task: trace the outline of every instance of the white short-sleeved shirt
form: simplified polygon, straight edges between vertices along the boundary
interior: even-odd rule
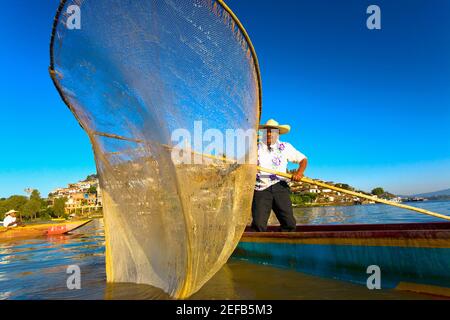
[[[306,158],[306,156],[294,148],[290,143],[278,141],[271,145],[271,149],[270,152],[266,144],[262,142],[258,142],[258,166],[276,171],[286,173],[288,162],[299,163]],[[267,173],[258,170],[255,188],[256,191],[261,191],[281,181],[284,181],[288,179]]]
[[[13,217],[9,215],[5,217],[3,221],[3,226],[6,227],[10,226],[16,223],[17,218],[15,217]]]

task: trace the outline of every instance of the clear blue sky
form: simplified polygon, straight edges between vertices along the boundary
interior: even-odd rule
[[[348,183],[367,190],[380,185],[397,194],[409,194],[450,188],[450,2],[445,0],[400,1],[324,0],[309,1],[229,0],[228,4],[243,22],[253,41],[260,61],[263,81],[263,121],[273,117],[292,126],[292,133],[283,137],[309,156],[308,176]],[[38,188],[44,195],[54,188],[80,179],[95,171],[92,149],[86,136],[57,94],[48,75],[48,49],[52,20],[58,4],[58,0],[16,0],[0,8],[0,68],[0,110],[1,118],[0,197],[23,193],[26,187]],[[366,28],[366,7],[371,4],[380,5],[382,12],[382,30],[372,32]]]

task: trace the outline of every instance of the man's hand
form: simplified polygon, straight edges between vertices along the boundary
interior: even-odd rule
[[[307,166],[307,160],[306,158],[301,161],[298,169],[292,176],[292,181],[299,182],[300,182],[303,177],[303,174]]]
[[[292,177],[292,181],[299,182],[300,182],[303,177],[303,173],[297,172],[293,174]]]

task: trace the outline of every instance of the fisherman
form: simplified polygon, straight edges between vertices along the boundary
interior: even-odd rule
[[[296,230],[296,220],[294,218],[289,185],[285,179],[274,174],[258,171],[255,188],[252,206],[252,229],[256,231],[262,232],[266,231],[269,217],[272,209],[280,223],[281,231],[287,232]],[[300,181],[307,166],[307,159],[305,155],[298,151],[290,144],[279,140],[279,135],[285,134],[290,131],[290,125],[281,125],[276,121],[271,119],[259,127],[263,134],[261,139],[258,143],[258,166],[276,171],[286,173],[288,162],[297,163],[299,167],[292,177],[292,181]]]
[[[11,211],[6,212],[5,217],[3,221],[3,226],[6,227],[16,227],[18,226],[18,222],[15,214],[19,211],[13,210],[9,210]]]

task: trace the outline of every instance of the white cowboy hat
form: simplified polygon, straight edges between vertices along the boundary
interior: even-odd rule
[[[290,125],[280,125],[276,120],[272,119],[270,119],[264,124],[260,124],[259,129],[278,129],[280,135],[288,133],[291,129]]]
[[[19,211],[13,210],[9,210],[9,211],[5,213],[5,216],[9,215],[13,213],[17,213]]]

